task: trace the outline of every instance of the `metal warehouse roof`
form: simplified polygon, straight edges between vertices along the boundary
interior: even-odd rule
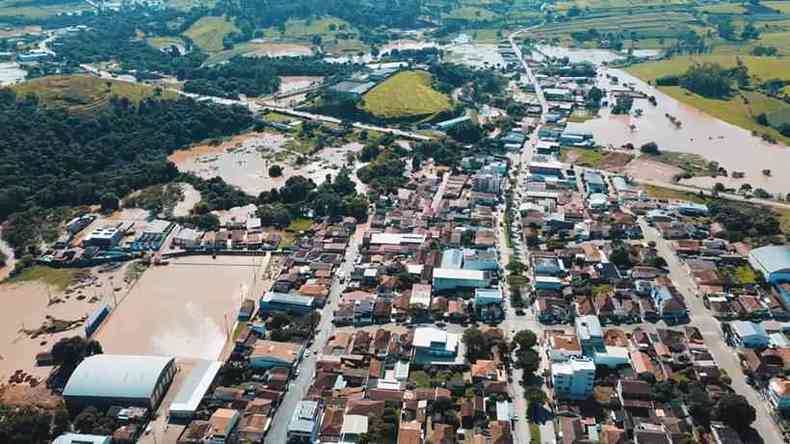
[[[64,397],[128,398],[133,399],[150,399],[162,372],[174,358],[172,357],[101,354],[89,357],[82,361],[70,377],[63,393]]]
[[[774,245],[753,249],[750,253],[750,258],[757,263],[768,273],[773,273],[785,270],[790,270],[790,246],[781,245]]]

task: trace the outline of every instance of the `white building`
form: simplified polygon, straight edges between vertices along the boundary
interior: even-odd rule
[[[585,358],[574,358],[564,362],[551,364],[552,382],[557,398],[564,399],[575,399],[580,400],[589,398],[593,392],[596,365],[591,359]]]

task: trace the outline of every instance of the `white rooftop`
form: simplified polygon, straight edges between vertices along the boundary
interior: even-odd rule
[[[417,347],[429,348],[433,344],[444,344],[445,350],[453,352],[457,351],[460,338],[460,335],[446,332],[446,331],[433,327],[420,327],[415,329],[413,345]]]

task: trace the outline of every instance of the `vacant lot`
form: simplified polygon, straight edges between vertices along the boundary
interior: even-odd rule
[[[561,152],[561,161],[591,168],[615,171],[619,171],[629,163],[633,158],[633,156],[625,153],[599,150],[595,149],[567,149],[563,148]]]
[[[190,38],[198,47],[209,52],[218,52],[224,49],[223,41],[224,37],[234,32],[239,32],[230,17],[206,16],[196,22],[183,34]]]
[[[132,103],[138,103],[145,98],[152,97],[157,93],[155,89],[149,86],[117,80],[101,79],[85,75],[72,75],[62,76],[58,75],[40,78],[24,82],[15,86],[14,89],[19,96],[30,94],[35,94],[47,105],[59,107],[65,107],[75,112],[90,112],[107,105],[113,96],[128,98]],[[164,98],[174,98],[175,94],[171,92],[162,92]]]
[[[406,71],[397,74],[389,79],[376,86],[364,96],[362,105],[364,110],[376,117],[385,119],[416,118],[426,118],[438,113],[449,109],[451,104],[449,97],[433,89],[431,85],[431,75],[423,71]]]

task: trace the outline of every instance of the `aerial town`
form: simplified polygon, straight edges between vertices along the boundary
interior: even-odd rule
[[[0,161],[0,291],[4,308],[0,360],[0,443],[347,444],[777,444],[790,442],[790,210],[781,192],[785,184],[784,130],[770,126],[763,134],[691,108],[670,92],[695,89],[693,69],[714,69],[706,64],[648,79],[636,73],[645,65],[672,61],[687,40],[653,50],[623,49],[595,31],[598,47],[569,48],[557,28],[565,20],[596,20],[589,8],[578,17],[550,2],[529,10],[542,20],[498,31],[482,44],[478,33],[388,30],[391,47],[371,43],[370,52],[338,49],[355,19],[327,20],[326,35],[287,40],[295,19],[243,42],[245,10],[222,17],[207,7],[180,10],[212,15],[179,16],[161,2],[87,3],[98,12],[58,12],[50,18],[59,28],[18,32],[14,21],[0,32],[0,46],[10,58],[0,73],[21,72],[0,90],[0,108],[11,148],[32,136],[68,147],[31,142],[31,153],[14,154],[0,142],[6,161]],[[102,44],[103,16],[128,19],[142,39],[160,43],[153,55],[130,43]],[[208,18],[239,29],[212,43],[192,28]],[[757,147],[753,159],[735,159],[716,152],[739,137]],[[147,36],[144,19],[184,27],[183,36]],[[110,63],[90,55],[93,46],[118,52]],[[502,12],[483,3],[472,8],[492,14]],[[29,124],[41,118],[40,133]]]

